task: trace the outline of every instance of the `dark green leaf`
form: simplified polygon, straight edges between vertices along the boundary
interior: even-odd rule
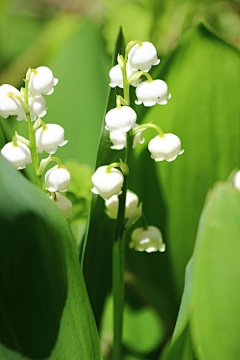
[[[1,230],[0,253],[0,287],[1,291],[0,304],[0,358],[14,360],[19,359],[20,355],[34,359],[86,359],[101,359],[99,345],[95,323],[89,303],[74,241],[67,223],[55,205],[39,190],[14,169],[4,158],[0,155],[0,226]]]
[[[86,236],[87,240],[83,266],[84,275],[89,296],[97,324],[99,325],[104,304],[107,295],[111,287],[112,252],[113,233],[115,225],[115,221],[108,219],[104,211],[104,201],[99,197],[93,197],[91,208],[91,213],[89,219],[89,230]],[[105,129],[105,124],[103,119],[101,138],[97,157],[96,168],[113,162],[115,158],[120,156],[118,152],[110,150],[110,145],[109,134]],[[113,63],[115,66],[117,59],[117,54],[124,52],[123,43],[123,36],[120,28],[117,35],[115,51],[113,57]],[[110,89],[108,101],[106,108],[106,112],[110,109],[116,106],[116,89]]]

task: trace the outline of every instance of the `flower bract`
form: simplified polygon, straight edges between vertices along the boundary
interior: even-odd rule
[[[54,86],[56,86],[58,82],[58,79],[55,79],[52,72],[49,68],[44,66],[39,66],[41,67],[36,68],[34,72],[31,73],[31,75],[29,83],[29,95],[32,96],[39,96],[43,94],[48,95],[52,94],[54,90]]]
[[[110,82],[109,86],[113,88],[119,86],[117,87],[123,88],[123,81],[122,70],[119,64],[116,64],[109,72]],[[127,62],[126,67],[127,79],[128,79],[137,71],[132,70],[129,64],[129,62]],[[138,80],[135,81],[131,83],[131,85],[136,86],[138,85],[140,81]]]
[[[133,192],[129,190],[127,190],[126,199],[125,213],[124,218],[128,219],[129,218],[133,216],[137,209],[139,200],[137,195]],[[115,195],[105,201],[106,213],[110,219],[117,219],[118,213],[119,201],[118,196]]]
[[[60,146],[64,146],[68,141],[64,139],[64,130],[60,125],[56,124],[46,124],[47,129],[43,129],[43,127],[38,128],[35,133],[36,137],[36,141],[38,152],[41,153],[45,151],[50,154],[54,154],[57,150],[59,145]]]
[[[167,100],[170,99],[171,95],[168,95],[168,87],[166,83],[162,80],[157,79],[159,80],[154,80],[150,82],[148,80],[143,82],[137,86],[136,91],[136,95],[138,99],[134,102],[138,105],[142,103],[146,106],[149,107],[149,106],[153,106],[157,103],[158,104],[163,105],[167,104]]]
[[[131,242],[129,243],[129,247],[132,248],[137,251],[145,251],[149,253],[158,251],[163,252],[164,252],[166,247],[164,243],[163,242],[162,235],[160,231],[157,227],[153,226],[148,226],[147,229],[142,228],[138,228],[133,231],[131,235]]]
[[[24,144],[19,141],[17,141],[17,145],[14,145],[12,141],[8,143],[2,148],[1,153],[17,170],[20,170],[25,168],[27,164],[29,164],[32,162],[31,155],[29,148]]]
[[[11,115],[17,115],[17,120],[22,120],[26,119],[26,115],[21,104],[19,100],[15,98],[8,95],[9,93],[13,93],[18,96],[24,101],[23,97],[21,95],[20,91],[18,90],[14,87],[10,85],[6,84],[0,86],[0,115],[4,118],[6,118]]]
[[[170,133],[168,134],[164,134],[164,138],[158,135],[151,140],[150,141],[148,145],[148,148],[151,153],[151,156],[156,162],[165,160],[169,162],[175,160],[177,156],[182,154],[185,150],[181,150],[181,142],[179,138],[175,135]]]
[[[66,219],[70,217],[73,213],[73,206],[71,201],[60,193],[56,192],[53,197],[52,194],[49,194],[50,199],[54,201],[54,202],[61,212]]]
[[[240,191],[240,170],[238,171],[237,171],[234,177],[233,181],[233,185],[236,189]]]
[[[93,188],[90,190],[95,194],[99,194],[102,198],[106,200],[113,196],[113,195],[117,195],[121,194],[124,179],[123,174],[117,169],[113,168],[109,171],[111,172],[106,172],[108,166],[100,166],[93,175],[92,178]]]
[[[131,68],[133,70],[141,70],[147,72],[150,70],[152,65],[157,65],[160,63],[160,59],[158,59],[156,49],[152,43],[148,42],[143,42],[141,47],[139,44],[134,45],[129,52],[128,56],[128,60]]]
[[[128,132],[134,125],[136,121],[137,117],[136,113],[131,107],[127,106],[122,106],[119,108],[117,107],[112,109],[106,114],[105,118],[106,126],[105,125],[106,130],[112,131],[119,130],[123,132]]]
[[[71,177],[69,172],[66,168],[62,167],[58,167],[58,165],[57,165],[52,168],[46,172],[45,177],[46,189],[51,192],[55,192],[58,191],[63,192],[67,191],[69,185],[71,180]]]

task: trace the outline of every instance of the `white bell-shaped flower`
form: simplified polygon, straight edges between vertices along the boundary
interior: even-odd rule
[[[123,149],[126,145],[126,132],[122,132],[121,130],[115,130],[110,132],[110,139],[113,144],[111,147],[111,149],[115,150],[119,150]]]
[[[34,121],[35,121],[37,117],[41,117],[41,118],[46,115],[47,111],[46,105],[46,101],[44,97],[43,96],[39,96],[35,97],[29,96],[28,101],[29,101],[29,105],[31,120]]]
[[[55,79],[52,72],[48,67],[44,66],[39,67],[34,70],[37,72],[32,72],[31,75],[29,83],[29,92],[30,96],[39,96],[43,94],[48,95],[52,94],[54,90],[54,86],[56,86],[58,82],[58,79]]]
[[[70,217],[73,213],[73,207],[72,203],[68,198],[57,192],[56,192],[53,197],[50,193],[49,196],[49,198],[54,201],[54,202],[61,212],[66,219]]]
[[[181,150],[181,142],[179,138],[175,135],[170,133],[168,134],[164,134],[164,138],[158,135],[151,140],[150,141],[148,145],[148,148],[151,153],[151,156],[156,162],[165,160],[169,162],[175,160],[177,156],[182,154],[185,150]]]
[[[148,80],[143,82],[137,86],[136,91],[136,95],[138,99],[134,102],[138,105],[143,103],[145,106],[150,107],[148,106],[153,106],[157,103],[158,104],[163,105],[167,104],[167,100],[171,98],[171,97],[170,93],[168,96],[168,87],[166,83],[162,80],[157,79],[159,80],[154,80],[150,82]]]
[[[68,188],[71,180],[71,177],[69,171],[65,168],[57,165],[52,168],[46,172],[45,177],[46,189],[51,192],[55,192],[58,191],[63,192],[67,191]]]
[[[147,229],[142,228],[138,228],[133,231],[131,235],[131,242],[129,243],[129,247],[132,248],[137,251],[145,251],[149,253],[158,251],[163,252],[164,252],[166,247],[163,241],[162,235],[160,231],[157,227],[153,226],[148,226]]]
[[[116,64],[109,72],[110,82],[109,86],[113,88],[119,86],[117,87],[123,88],[123,81],[122,70],[119,64]],[[137,71],[132,70],[130,66],[129,62],[127,62],[126,67],[127,79],[128,79]],[[131,83],[131,85],[136,86],[140,83],[140,81],[139,79]]]
[[[5,85],[0,86],[0,116],[1,116],[6,119],[8,116],[13,115],[17,115],[17,120],[21,121],[22,120],[26,119],[26,115],[20,102],[18,99],[8,96],[8,93],[13,93],[18,96],[22,98],[23,102],[24,100],[19,90],[12,86],[7,84],[3,84]]]
[[[127,190],[126,198],[126,202],[124,218],[127,219],[131,218],[133,216],[137,209],[139,200],[137,195],[133,192],[129,190]],[[117,219],[118,213],[119,201],[118,196],[114,195],[109,199],[105,201],[106,213],[110,219]]]
[[[46,130],[42,127],[36,130],[35,137],[36,135],[36,141],[38,152],[41,153],[45,151],[50,154],[54,154],[57,150],[59,145],[60,147],[63,146],[68,142],[68,140],[64,140],[64,130],[60,125],[56,124],[46,124]]]
[[[160,63],[160,59],[158,59],[156,49],[152,43],[148,42],[142,42],[142,45],[137,44],[133,46],[129,52],[128,56],[128,60],[131,68],[133,70],[141,70],[147,72],[150,70],[152,65],[157,65]]]
[[[31,155],[29,148],[24,144],[19,141],[16,141],[16,143],[10,142],[8,143],[2,148],[1,153],[17,170],[20,170],[25,168],[27,164],[29,164],[32,162]]]
[[[90,190],[95,194],[99,194],[105,201],[114,195],[120,195],[122,192],[122,188],[124,179],[123,175],[118,169],[114,168],[111,169],[110,172],[106,172],[108,166],[100,166],[93,175],[91,179],[93,184],[93,188]]]
[[[233,185],[236,189],[240,191],[240,170],[238,171],[237,171],[234,177],[233,181]]]
[[[105,125],[106,130],[112,131],[119,130],[123,132],[127,132],[133,127],[136,122],[137,117],[136,113],[131,107],[127,106],[122,106],[119,108],[117,107],[112,109],[106,114],[105,118],[106,126]]]
[[[126,147],[126,132],[123,132],[119,130],[115,130],[115,131],[110,132],[110,139],[113,144],[111,147],[111,149],[116,150],[120,150]],[[144,143],[145,139],[142,139],[142,132],[138,132],[134,137],[133,144],[133,148],[135,148],[139,142],[139,144],[140,144]],[[133,125],[133,129],[137,129],[139,125],[138,124],[134,124],[136,125]]]

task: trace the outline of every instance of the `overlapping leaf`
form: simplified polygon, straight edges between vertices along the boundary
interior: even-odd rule
[[[83,278],[74,241],[67,223],[55,205],[40,191],[20,174],[1,156],[0,161],[0,226],[1,230],[0,249],[0,287],[1,291],[0,304],[0,358],[14,360],[23,358],[40,359],[101,359],[98,337]]]

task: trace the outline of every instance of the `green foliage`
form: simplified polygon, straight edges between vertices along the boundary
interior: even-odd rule
[[[130,172],[129,187],[138,194],[143,204],[143,210],[150,224],[160,227],[167,246],[166,253],[145,254],[127,250],[126,265],[130,281],[142,303],[151,304],[157,310],[165,324],[165,343],[173,328],[183,284],[185,267],[192,253],[199,218],[207,191],[216,180],[226,178],[227,174],[238,164],[240,151],[239,146],[240,127],[237,119],[238,109],[237,100],[239,91],[236,75],[238,64],[238,54],[236,50],[214,34],[208,26],[200,24],[186,34],[178,48],[163,61],[162,67],[153,71],[153,78],[161,78],[167,81],[172,98],[167,107],[156,106],[148,111],[137,108],[139,119],[144,122],[153,121],[162,127],[163,131],[176,133],[181,139],[185,153],[172,163],[153,163],[146,147],[149,139],[152,135],[150,131],[145,133],[146,143],[135,150]],[[104,302],[111,287],[111,241],[115,223],[103,215],[104,207],[102,199],[97,198],[92,205],[89,233],[84,262],[84,272],[93,310],[99,324]],[[121,155],[109,150],[109,140],[105,130],[103,129],[98,156],[97,166],[108,164]],[[184,345],[185,349],[182,353],[182,359],[187,359],[193,352],[187,323],[174,354]],[[232,88],[232,93],[226,90]]]
[[[236,75],[238,71],[239,55],[237,50],[220,39],[205,24],[200,24],[187,33],[179,46],[169,57],[164,59],[162,66],[154,71],[154,78],[161,78],[167,82],[172,97],[167,106],[154,106],[147,114],[144,121],[154,121],[162,128],[165,133],[172,132],[180,137],[185,153],[179,157],[171,164],[164,162],[156,165],[157,177],[161,191],[164,195],[165,205],[155,201],[155,207],[150,209],[151,202],[147,199],[154,190],[152,186],[145,197],[144,205],[148,207],[148,211],[159,213],[159,224],[161,225],[161,213],[164,212],[166,217],[164,237],[170,258],[179,297],[182,291],[185,267],[191,255],[196,235],[198,221],[207,191],[216,180],[225,180],[231,170],[240,163],[240,123],[238,119],[239,109],[238,100],[240,91]],[[148,160],[142,161],[144,151],[149,152],[142,146],[139,150],[140,154],[138,158],[144,169]],[[138,172],[131,183],[136,183],[140,175]],[[145,135],[147,141],[152,134],[149,132]]]
[[[1,290],[0,309],[0,358],[14,360],[22,358],[43,359],[101,359],[97,334],[95,325],[86,291],[81,269],[79,265],[76,247],[67,223],[55,205],[47,197],[20,174],[1,156],[0,161],[0,226],[1,230],[0,253],[0,286]]]
[[[238,358],[240,347],[238,339],[240,330],[239,317],[239,296],[238,285],[240,281],[239,271],[240,241],[240,229],[239,225],[240,207],[240,193],[232,187],[231,182],[226,183],[218,183],[208,194],[203,212],[200,219],[197,238],[193,255],[186,270],[185,287],[177,322],[170,348],[161,360],[175,359],[174,354],[180,354],[182,348],[192,344],[197,358],[201,360],[210,359],[225,359],[234,360]]]
[[[193,256],[194,261],[193,272],[193,278],[192,305],[193,309],[192,318],[190,319],[191,333],[197,356],[201,359],[223,360],[225,359],[234,360],[238,358],[240,351],[239,335],[240,331],[239,287],[240,279],[239,267],[240,245],[240,193],[229,184],[218,184],[211,192],[208,196],[206,205],[200,221],[197,239]]]

